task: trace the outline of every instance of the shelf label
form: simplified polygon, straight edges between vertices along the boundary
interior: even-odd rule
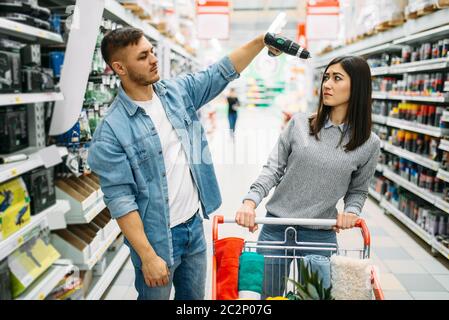
[[[17,245],[19,245],[19,246],[23,244],[24,242],[24,236],[21,236],[17,238]]]
[[[20,96],[16,96],[15,99],[15,103],[20,104],[18,103],[22,103],[22,100]]]
[[[13,176],[17,176],[18,174],[18,170],[15,168],[11,170],[11,175]]]
[[[44,293],[39,293],[38,298],[38,300],[44,300],[46,296]]]

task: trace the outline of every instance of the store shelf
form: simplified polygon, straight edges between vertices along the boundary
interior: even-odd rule
[[[388,74],[400,74],[404,73],[423,72],[445,69],[449,67],[449,58],[439,58],[441,59],[436,59],[407,63],[391,66],[389,67]]]
[[[25,160],[2,165],[0,165],[0,183],[4,182],[10,179],[14,178],[34,169],[45,165],[39,154],[45,151],[45,149],[29,148],[18,152],[13,154],[27,154],[29,158]],[[67,147],[58,147],[58,151],[61,158],[68,154]]]
[[[379,76],[388,75],[389,73],[389,67],[387,66],[385,67],[377,67],[371,68],[371,76]]]
[[[449,98],[447,94],[443,96],[417,96],[403,95],[395,94],[384,92],[373,92],[372,97],[373,99],[384,100],[410,101],[433,103],[444,103],[449,102]]]
[[[387,93],[379,92],[374,92],[372,93],[372,97],[373,99],[386,100],[388,98],[388,94]]]
[[[375,191],[374,189],[370,188],[369,187],[368,192],[374,199],[376,199],[379,203],[382,199],[382,195]]]
[[[115,255],[105,271],[101,277],[94,283],[92,288],[88,294],[85,300],[99,300],[103,295],[119,271],[129,256],[130,252],[129,253],[129,248],[123,245],[115,254]]]
[[[128,10],[123,7],[120,3],[114,0],[105,0],[104,9],[104,17],[111,20],[115,21],[143,30],[144,34],[155,41],[159,41],[162,37],[159,31],[147,23],[144,22],[137,17]]]
[[[388,117],[380,115],[374,114],[372,114],[372,121],[375,123],[381,124],[385,124],[387,123],[387,119]]]
[[[419,123],[407,121],[390,117],[388,117],[387,120],[386,124],[389,126],[401,129],[419,133],[432,136],[437,138],[442,136],[442,132],[441,128],[427,125],[419,124]]]
[[[385,177],[391,180],[402,187],[413,193],[419,197],[427,201],[432,204],[436,204],[435,203],[438,197],[433,194],[425,189],[419,187],[400,176],[396,174],[386,167],[384,167],[383,174]]]
[[[444,139],[441,139],[440,142],[439,149],[449,152],[449,141]]]
[[[393,44],[399,44],[401,45],[406,44],[410,44],[414,43],[427,41],[433,39],[447,35],[449,35],[449,25],[447,25],[447,19],[445,24],[442,23],[443,26],[429,30],[413,34],[394,41],[393,40]],[[446,14],[449,14],[446,9]]]
[[[0,106],[9,105],[13,105],[28,104],[45,102],[60,101],[64,99],[63,93],[57,92],[47,92],[45,93],[20,93],[4,94],[0,94]]]
[[[64,42],[61,35],[41,29],[37,28],[24,24],[12,21],[4,18],[0,18],[0,32],[8,35],[32,41],[38,42],[42,44],[60,44]]]
[[[437,178],[444,181],[449,182],[449,172],[445,170],[441,169],[438,170]]]
[[[37,231],[49,227],[49,223],[48,219],[51,214],[56,211],[66,213],[69,209],[68,203],[65,201],[58,200],[56,204],[36,215],[31,217],[31,221],[15,233],[11,235],[7,238],[0,241],[0,261],[5,258],[17,249],[34,235],[35,235]]]
[[[68,260],[58,260],[25,291],[17,300],[44,300],[56,286],[64,277],[67,274],[71,272],[74,267]]]
[[[442,254],[446,259],[449,259],[449,249],[445,247],[439,242],[435,239],[433,239],[432,243],[432,247]]]
[[[76,210],[71,210],[66,216],[67,225],[68,224],[83,224],[90,223],[102,210],[106,208],[103,198],[102,194],[100,199],[99,197],[95,203],[95,205],[86,211]]]
[[[107,250],[115,240],[117,237],[121,232],[121,231],[117,224],[114,229],[110,234],[107,240],[103,242],[99,249],[92,255],[91,255],[90,259],[83,264],[77,266],[82,270],[88,270],[92,269],[97,262],[102,258]]]
[[[429,38],[434,38],[440,36],[445,33],[444,27],[447,27],[449,11],[449,9],[442,9],[428,15],[415,19],[409,20],[401,26],[374,35],[350,45],[343,45],[339,48],[332,51],[320,57],[316,60],[315,67],[319,68],[326,65],[334,58],[339,56],[354,55],[367,55],[397,50],[401,49],[400,43],[419,41]]]
[[[388,143],[385,143],[383,149],[402,158],[406,159],[413,162],[435,171],[439,171],[438,170],[440,166],[440,163],[426,158],[417,154],[403,149],[395,146]]]
[[[377,171],[381,173],[382,173],[384,169],[384,165],[383,165],[379,163],[376,165],[376,171]]]
[[[441,116],[441,121],[445,122],[449,122],[449,111],[443,111],[442,118]]]
[[[412,231],[427,243],[430,245],[432,244],[432,239],[433,237],[424,230],[402,212],[389,202],[385,199],[383,199],[379,205],[394,216],[405,225]]]

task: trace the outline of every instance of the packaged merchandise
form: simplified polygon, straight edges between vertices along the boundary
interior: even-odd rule
[[[0,240],[4,239],[16,232],[30,221],[30,199],[28,191],[24,181],[21,177],[14,179],[0,185]]]

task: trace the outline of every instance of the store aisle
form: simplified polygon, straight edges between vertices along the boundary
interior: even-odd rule
[[[387,299],[449,299],[449,265],[446,259],[441,257],[435,258],[431,255],[429,248],[414,236],[394,218],[385,215],[373,199],[369,198],[366,203],[364,210],[364,216],[372,235],[372,245],[371,256],[375,265],[379,268],[380,280]],[[228,133],[226,118],[218,119],[217,130],[209,139],[223,198],[223,205],[216,213],[229,217],[233,217],[241,202],[242,196],[246,193],[249,186],[259,173],[278,137],[280,125],[280,116],[276,110],[270,109],[246,109],[241,111],[237,125],[236,137],[234,146]],[[136,299],[137,295],[133,287],[134,271],[129,260],[114,281],[112,286],[105,295],[104,299]],[[362,243],[358,230],[351,230],[339,235],[339,243],[341,247],[350,248],[360,248]],[[244,229],[234,225],[225,225],[219,232],[219,237],[234,236],[255,239],[257,234],[251,235]],[[209,259],[207,277],[206,298],[210,299],[211,291],[211,222],[206,220],[204,225],[208,244],[208,255]],[[257,211],[258,216],[263,216],[265,212],[264,201],[259,207]],[[338,209],[342,209],[341,202]]]

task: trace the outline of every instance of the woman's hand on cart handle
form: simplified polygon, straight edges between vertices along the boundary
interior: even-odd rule
[[[255,211],[256,205],[253,201],[249,200],[245,200],[240,208],[237,212],[235,218],[236,223],[240,226],[249,228],[249,231],[253,233],[258,230],[258,225],[255,223],[256,213]]]
[[[334,229],[338,234],[340,230],[342,230],[351,229],[355,227],[357,222],[360,218],[359,216],[353,213],[343,212],[344,213],[339,213],[337,216],[337,223]]]

